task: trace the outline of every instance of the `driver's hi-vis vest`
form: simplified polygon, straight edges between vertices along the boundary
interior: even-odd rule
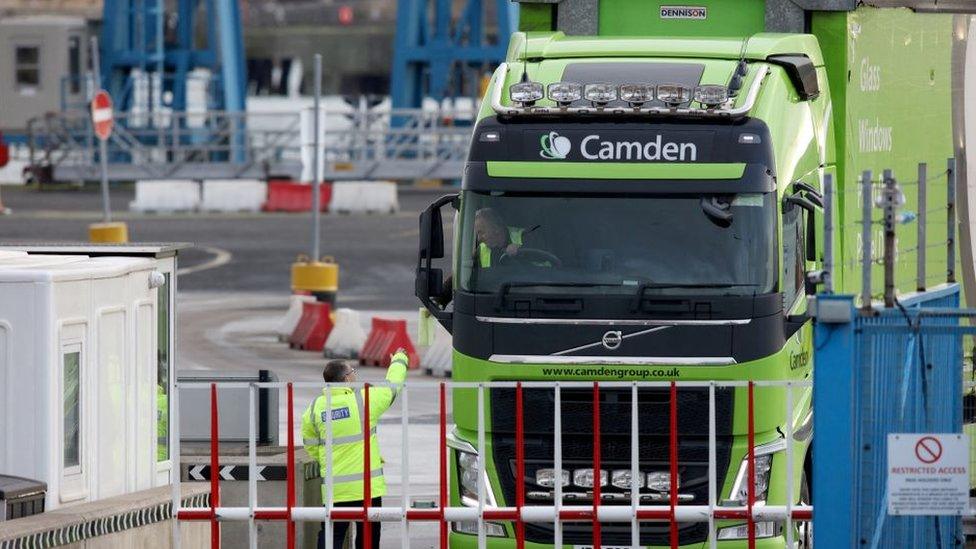
[[[478,246],[479,258],[479,268],[487,268],[491,267],[491,249],[484,242],[480,242]],[[507,227],[509,238],[509,244],[514,244],[521,247],[523,244],[523,238],[524,228],[518,227]]]
[[[331,409],[327,407],[327,388],[323,390],[304,411],[302,418],[302,435],[306,452],[319,463],[322,486],[323,504],[327,495],[326,476],[328,462],[331,458],[332,503],[364,500],[364,486],[363,479],[365,446],[363,435],[363,418],[365,414],[365,403],[362,390],[345,387],[333,387],[331,391]],[[369,387],[369,409],[371,498],[380,497],[387,493],[376,431],[376,426],[380,417],[393,403],[400,389],[387,387]],[[398,353],[393,356],[385,381],[398,385],[404,382],[409,359],[405,353]],[[331,414],[332,448],[330,453],[325,447],[327,441],[326,416]]]

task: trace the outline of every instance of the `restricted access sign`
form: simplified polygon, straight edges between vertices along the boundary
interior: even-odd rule
[[[921,434],[904,433],[888,435],[887,487],[888,491],[888,513],[894,515],[960,515],[969,511],[969,482],[968,467],[969,449],[968,438],[961,434]]]
[[[91,104],[91,113],[94,130],[97,137],[102,140],[107,140],[110,136],[112,132],[114,123],[113,116],[113,105],[110,95],[104,90],[99,90],[92,99]]]

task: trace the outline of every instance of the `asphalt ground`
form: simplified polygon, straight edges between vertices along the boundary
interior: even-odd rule
[[[309,254],[313,228],[310,214],[290,214],[268,213],[242,214],[190,213],[182,214],[141,214],[128,211],[128,203],[135,197],[132,186],[118,186],[111,189],[113,219],[127,221],[131,242],[190,242],[195,247],[182,253],[179,266],[189,271],[179,277],[180,291],[235,292],[284,294],[289,292],[290,266],[299,253]],[[408,310],[420,306],[413,294],[417,248],[419,212],[444,191],[404,190],[400,192],[400,212],[392,215],[322,215],[321,254],[333,256],[340,265],[340,305],[358,308]],[[83,188],[66,186],[58,190],[38,190],[16,186],[0,187],[2,203],[13,211],[10,215],[0,215],[0,241],[17,243],[61,241],[84,242],[87,238],[87,225],[101,220],[101,197],[97,186],[90,185]],[[222,265],[201,270],[191,269],[216,260]]]

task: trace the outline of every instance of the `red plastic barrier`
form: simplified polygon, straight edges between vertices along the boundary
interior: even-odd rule
[[[289,343],[292,348],[314,351],[322,351],[326,340],[334,327],[331,317],[331,305],[326,302],[303,302],[302,315],[289,339]]]
[[[419,368],[419,357],[412,342],[407,333],[406,320],[386,319],[375,317],[372,320],[371,330],[359,355],[359,361],[361,365],[379,366],[388,366],[390,355],[400,348],[404,348],[409,357],[409,369]]]
[[[307,212],[312,210],[312,186],[308,184],[295,182],[287,180],[269,180],[267,190],[267,200],[261,209],[265,211],[274,212]],[[332,195],[332,184],[323,182],[320,186],[320,211],[327,211]]]

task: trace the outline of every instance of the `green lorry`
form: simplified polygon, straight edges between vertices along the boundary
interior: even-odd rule
[[[829,278],[835,292],[859,293],[861,286],[861,172],[891,169],[902,183],[907,208],[916,203],[918,163],[928,164],[927,281],[915,281],[915,229],[898,231],[897,289],[903,293],[946,280],[946,238],[946,159],[956,157],[955,181],[964,181],[965,64],[970,26],[966,2],[882,2],[875,8],[847,0],[703,0],[681,5],[643,0],[521,0],[520,31],[512,36],[506,62],[496,70],[479,113],[459,194],[441,198],[422,213],[416,291],[426,310],[452,334],[454,381],[593,381],[812,380],[812,331],[807,299]],[[601,505],[631,505],[630,449],[631,389],[611,386],[600,391],[601,472],[593,471],[591,389],[561,389],[562,471],[554,470],[553,389],[528,388],[523,391],[525,505],[553,505],[555,483],[561,485],[564,504],[590,504],[599,477]],[[668,467],[669,401],[667,388],[640,389],[640,502],[667,505],[675,483],[680,505],[708,505],[708,391],[688,387],[678,392],[678,480],[672,484]],[[485,471],[478,471],[478,401],[472,388],[455,389],[451,461],[451,505],[477,505],[478,477],[487,479],[487,502],[512,507],[517,493],[514,390],[494,387],[485,395]],[[756,499],[762,504],[809,503],[812,410],[810,387],[795,390],[790,411],[781,386],[755,389]],[[748,491],[746,388],[719,388],[715,395],[717,482],[720,505],[745,505]],[[714,535],[721,547],[745,546],[743,520],[719,520]],[[490,547],[515,547],[515,524],[501,521],[483,525]],[[565,522],[559,535],[565,547],[592,544],[591,523]],[[557,538],[552,522],[523,525],[527,547],[551,546]],[[756,523],[759,547],[782,547],[787,539],[783,522]],[[631,523],[605,523],[600,537],[604,546],[631,545]],[[679,545],[697,547],[711,540],[707,523],[681,523]],[[669,546],[668,524],[640,522],[641,546]],[[451,546],[475,547],[479,530],[476,522],[451,524]],[[959,251],[963,264],[971,264],[968,206],[960,214]],[[823,231],[824,179],[834,180],[833,232]],[[456,208],[451,254],[445,253],[442,209]],[[813,528],[798,521],[790,537],[809,547]],[[833,269],[824,271],[825,233],[832,236]],[[783,438],[792,431],[794,463],[787,468]],[[872,229],[875,258],[881,254],[881,224]],[[873,288],[883,288],[880,264],[873,272]],[[969,204],[964,185],[959,185],[957,201]]]

